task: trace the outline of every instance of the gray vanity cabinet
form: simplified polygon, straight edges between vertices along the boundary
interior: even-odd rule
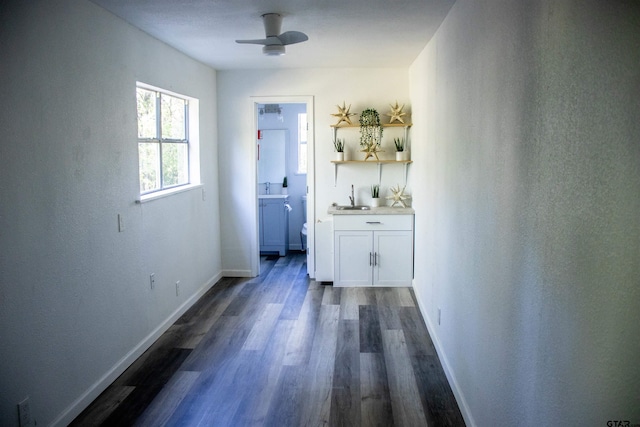
[[[287,207],[288,197],[283,195],[279,197],[260,197],[259,202],[260,253],[271,253],[276,252],[281,256],[285,256],[289,248],[289,213]]]

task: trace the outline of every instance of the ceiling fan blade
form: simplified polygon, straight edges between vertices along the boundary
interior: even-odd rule
[[[276,37],[281,41],[283,45],[288,45],[303,42],[308,40],[308,36],[304,33],[297,31],[288,31]]]
[[[258,39],[240,40],[236,40],[237,43],[246,44],[250,44],[271,45],[282,45],[283,43],[278,37],[274,36],[271,36],[264,39]]]

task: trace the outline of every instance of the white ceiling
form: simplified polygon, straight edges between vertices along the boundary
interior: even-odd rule
[[[455,1],[451,0],[182,0],[90,0],[149,34],[194,58],[219,70],[259,68],[362,67],[408,67],[431,38]],[[286,55],[279,57],[268,57],[262,54],[261,45],[235,44],[236,39],[265,38],[261,14],[275,12],[284,15],[282,31],[297,30],[307,34],[310,41],[288,46]]]

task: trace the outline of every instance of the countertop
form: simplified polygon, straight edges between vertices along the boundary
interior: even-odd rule
[[[405,208],[399,207],[372,207],[367,210],[339,210],[334,207],[336,206],[329,206],[327,213],[333,215],[411,215],[415,214],[415,210],[410,207]]]
[[[287,194],[259,194],[258,197],[261,198],[287,198],[290,196]]]

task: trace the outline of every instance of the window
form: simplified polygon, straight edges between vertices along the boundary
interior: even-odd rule
[[[307,113],[299,113],[298,116],[298,162],[297,173],[302,174],[307,174],[307,132],[308,134]]]
[[[153,88],[149,86],[139,84],[136,89],[137,100],[138,140],[140,191],[141,195],[190,184],[190,130],[189,115],[190,99]]]

